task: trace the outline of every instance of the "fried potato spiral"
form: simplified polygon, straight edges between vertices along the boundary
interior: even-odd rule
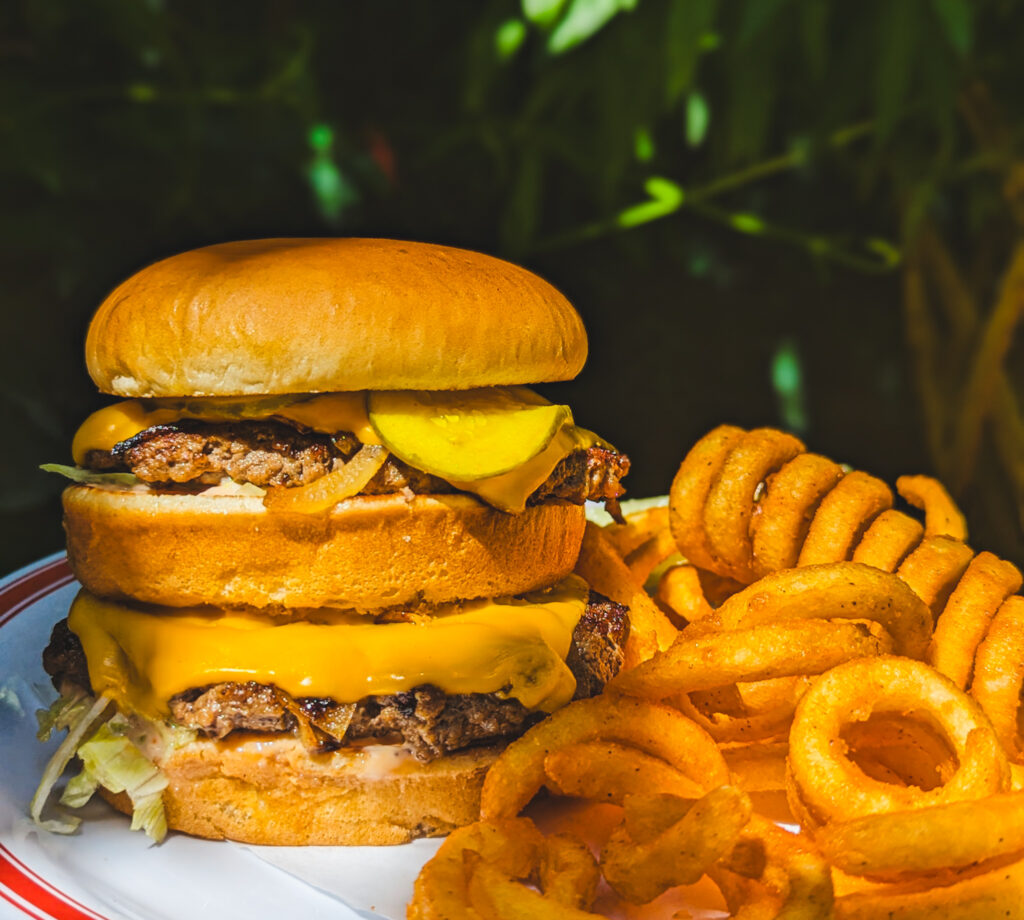
[[[666,570],[656,595],[664,608],[690,624],[693,636],[696,620],[713,628],[717,604],[700,591],[710,574],[726,580],[736,591],[786,570],[824,564],[858,563],[896,575],[930,608],[935,627],[927,646],[901,652],[924,660],[975,696],[1000,728],[1000,737],[1012,758],[1024,764],[1024,748],[1017,725],[1022,677],[1007,674],[1005,649],[1024,647],[1018,612],[1022,575],[1014,565],[989,553],[976,554],[968,545],[965,518],[942,484],[928,476],[900,476],[895,487],[900,497],[923,513],[924,523],[893,507],[894,492],[881,480],[810,452],[794,437],[765,428],[748,431],[724,424],[705,435],[684,458],[670,490],[668,518],[675,544],[687,564]]]
[[[924,527],[907,514],[892,510],[894,493],[882,480],[859,471],[847,471],[829,458],[807,452],[796,438],[768,428],[745,432],[733,426],[720,426],[700,439],[681,464],[670,491],[669,520],[680,553],[694,565],[746,585],[782,568],[847,561],[861,562],[892,572],[905,562],[924,539],[934,538],[962,545],[967,536],[963,517],[941,484],[927,476],[903,476],[898,483],[898,492],[911,504],[924,510],[926,521]],[[940,577],[933,591],[939,597],[944,583]],[[951,563],[946,573],[963,574]],[[936,566],[931,551],[922,554]]]

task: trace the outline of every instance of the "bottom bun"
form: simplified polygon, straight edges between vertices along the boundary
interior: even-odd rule
[[[477,747],[423,764],[395,745],[373,745],[318,755],[309,755],[296,738],[248,734],[240,740],[197,740],[178,748],[157,762],[170,781],[163,795],[169,828],[196,836],[267,845],[395,845],[421,837],[440,836],[478,819],[483,778],[503,746]],[[126,794],[113,794],[101,788],[101,795],[117,809],[130,815],[132,806]]]

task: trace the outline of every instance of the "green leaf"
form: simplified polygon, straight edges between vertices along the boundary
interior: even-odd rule
[[[131,486],[138,485],[142,482],[133,473],[103,472],[96,472],[78,467],[52,463],[40,464],[40,469],[45,472],[55,473],[77,483],[96,485],[112,485]]]
[[[902,260],[902,253],[900,249],[887,240],[875,237],[871,237],[865,241],[865,245],[868,250],[876,253],[882,257],[885,267],[894,268],[899,265]]]
[[[808,424],[803,376],[800,355],[795,342],[789,338],[779,344],[772,358],[771,367],[771,378],[783,424],[786,429],[798,433],[805,432]]]
[[[916,0],[901,0],[883,4],[877,24],[879,32],[879,57],[875,73],[875,106],[878,123],[878,138],[881,142],[889,136],[901,115],[910,89],[911,69],[916,55],[917,39],[921,27],[920,7]]]
[[[561,54],[589,39],[599,31],[620,11],[633,9],[637,0],[571,0],[571,4],[564,17],[550,34],[548,41],[548,49],[553,55]]]
[[[967,55],[971,49],[973,38],[973,21],[974,11],[969,0],[932,0],[932,7],[942,26],[944,33],[952,48],[959,56],[963,57]]]
[[[686,139],[689,146],[695,148],[701,145],[706,135],[710,120],[710,111],[707,101],[701,93],[694,91],[688,95],[686,107]]]
[[[547,28],[553,25],[558,18],[567,0],[522,0],[521,7],[523,15],[527,20],[542,28]]]
[[[622,228],[631,228],[667,216],[680,208],[685,200],[685,193],[683,188],[673,181],[660,177],[651,177],[645,183],[644,188],[651,199],[619,212],[615,221]]]
[[[329,151],[333,145],[333,131],[329,124],[322,123],[318,123],[311,126],[308,133],[308,142],[311,149],[317,153],[323,153]]]
[[[704,48],[704,38],[714,24],[718,0],[671,0],[666,25],[666,100],[669,105],[674,104],[692,85],[698,61]]]
[[[638,162],[646,163],[651,161],[655,154],[655,146],[653,138],[649,130],[645,127],[641,127],[636,129],[634,136],[634,153]]]
[[[307,169],[307,177],[321,214],[329,221],[337,221],[345,210],[359,201],[361,196],[357,188],[343,173],[328,152],[317,153]]]
[[[526,26],[520,19],[509,19],[502,23],[496,31],[494,37],[495,49],[499,59],[504,61],[512,58],[521,46],[527,34]]]
[[[765,223],[761,218],[755,215],[747,213],[737,213],[732,215],[729,220],[730,225],[739,232],[756,235],[762,233],[765,229]]]

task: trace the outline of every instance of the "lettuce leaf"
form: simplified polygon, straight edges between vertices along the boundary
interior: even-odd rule
[[[71,759],[77,755],[82,764],[82,771],[68,782],[59,801],[61,805],[73,808],[83,807],[101,785],[114,793],[127,793],[133,805],[132,829],[142,829],[157,843],[168,833],[162,798],[168,780],[155,764],[147,758],[131,739],[132,734],[139,735],[139,727],[120,714],[107,717],[111,701],[105,697],[60,697],[50,708],[36,713],[40,724],[39,738],[46,741],[54,729],[68,729],[69,733],[48,763],[30,806],[30,815],[38,826],[57,833],[72,833],[81,824],[78,817],[60,811],[55,818],[43,819],[42,813],[52,791]],[[163,732],[156,724],[147,723],[149,730],[160,732],[163,741],[176,746],[193,738],[195,733],[187,730]]]
[[[93,699],[85,694],[81,694],[73,696],[59,696],[47,710],[40,709],[36,711],[36,716],[39,727],[36,737],[43,742],[48,741],[54,730],[62,730],[70,728],[93,703]]]
[[[73,698],[62,707],[63,697],[40,715],[40,738],[48,738],[54,728],[68,728],[68,734],[44,768],[43,775],[30,804],[30,815],[37,825],[52,832],[66,834],[73,833],[80,823],[80,818],[61,813],[55,818],[43,819],[42,813],[51,792],[88,732],[103,716],[112,702],[109,698],[101,696],[97,699],[86,697]]]
[[[142,483],[133,473],[115,472],[96,472],[79,467],[52,463],[46,463],[38,467],[44,471],[59,474],[77,483],[84,484],[99,485],[103,484],[129,486]]]
[[[127,793],[133,804],[132,829],[144,829],[151,838],[158,842],[166,835],[167,829],[161,794],[167,783],[167,777],[126,736],[129,722],[122,716],[116,715],[102,724],[90,738],[78,748],[77,754],[83,765],[81,773],[71,780],[60,800],[61,804],[76,807],[83,806],[100,785],[114,793]]]

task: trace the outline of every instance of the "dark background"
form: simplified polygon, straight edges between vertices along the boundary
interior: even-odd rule
[[[488,251],[521,262],[562,288],[581,311],[591,336],[590,361],[578,380],[545,389],[633,458],[630,495],[663,494],[689,444],[719,422],[789,427],[815,450],[892,480],[905,471],[937,473],[955,490],[969,516],[973,543],[1023,563],[1024,427],[1014,402],[1021,389],[1017,251],[1024,169],[1019,162],[1024,18],[1017,2],[917,0],[832,4],[819,0],[541,0],[433,3],[144,0],[13,0],[0,10],[0,232],[4,333],[0,338],[0,417],[3,423],[0,568],[7,571],[61,546],[58,478],[38,472],[40,462],[68,462],[71,436],[86,413],[104,403],[83,370],[82,343],[91,312],[118,281],[147,263],[185,249],[230,239],[296,235],[371,235],[430,240]]]

